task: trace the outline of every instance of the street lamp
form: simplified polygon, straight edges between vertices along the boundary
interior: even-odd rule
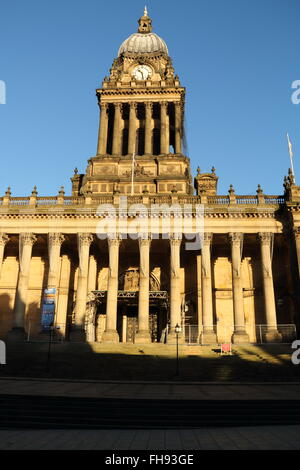
[[[179,356],[178,345],[179,333],[181,332],[181,328],[179,324],[177,323],[175,327],[176,339],[176,372],[175,376],[179,376]]]

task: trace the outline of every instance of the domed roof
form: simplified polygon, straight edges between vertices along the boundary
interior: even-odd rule
[[[118,56],[128,53],[137,55],[153,53],[159,53],[168,55],[168,49],[165,41],[156,34],[152,32],[152,21],[148,14],[146,6],[145,8],[144,15],[138,20],[139,28],[137,33],[133,34],[123,42],[118,52]]]
[[[143,34],[141,33],[135,33],[123,42],[119,50],[118,55],[129,53],[141,54],[154,53],[163,53],[168,55],[168,49],[166,44],[164,40],[154,33]]]

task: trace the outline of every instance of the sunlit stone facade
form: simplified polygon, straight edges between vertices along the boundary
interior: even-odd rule
[[[100,114],[100,120],[97,154],[88,160],[87,172],[80,174],[76,168],[72,177],[72,195],[67,197],[63,187],[55,197],[39,197],[35,187],[30,197],[12,198],[10,187],[0,201],[0,335],[11,340],[36,339],[41,338],[41,306],[44,288],[56,288],[55,325],[60,326],[59,335],[67,341],[130,342],[140,343],[172,341],[177,323],[182,329],[180,340],[212,344],[225,341],[243,343],[260,341],[273,342],[282,341],[283,325],[299,325],[300,212],[300,191],[290,170],[284,182],[284,195],[267,196],[259,186],[255,196],[237,195],[231,185],[227,195],[218,195],[216,170],[203,174],[199,168],[193,182],[188,157],[183,153],[185,92],[175,72],[165,42],[152,32],[152,22],[146,10],[139,22],[139,31],[123,43],[107,77],[97,91]],[[210,164],[199,157],[199,164]]]

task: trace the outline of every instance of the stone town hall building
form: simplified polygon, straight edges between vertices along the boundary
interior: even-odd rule
[[[138,31],[123,42],[110,71],[97,92],[100,114],[100,121],[97,154],[89,159],[85,174],[80,174],[76,168],[72,179],[72,196],[66,196],[62,187],[57,196],[38,197],[35,187],[30,197],[12,197],[10,187],[0,201],[0,334],[4,339],[40,338],[43,295],[45,288],[55,288],[55,324],[60,326],[60,335],[70,341],[124,342],[145,343],[170,340],[178,323],[186,331],[192,331],[193,340],[205,344],[231,340],[236,343],[263,341],[282,341],[283,325],[299,325],[300,209],[300,190],[291,171],[284,181],[284,194],[280,196],[265,195],[259,186],[256,195],[236,195],[232,185],[227,195],[218,195],[215,168],[209,174],[200,171],[192,181],[189,158],[183,153],[183,121],[185,101],[185,90],[174,70],[166,43],[152,31],[152,22],[146,10],[139,21]],[[198,247],[188,248],[189,230],[201,240]],[[188,208],[183,221],[191,229],[179,230],[180,212],[184,206]],[[203,211],[201,223],[197,229],[198,208]],[[130,226],[131,236],[125,236],[125,224]]]

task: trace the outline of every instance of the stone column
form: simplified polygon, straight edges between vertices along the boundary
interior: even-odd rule
[[[128,148],[128,154],[131,155],[136,152],[136,117],[137,103],[133,102],[130,103],[129,120],[129,127]]]
[[[148,234],[139,237],[140,264],[139,291],[138,316],[138,331],[135,336],[135,343],[140,344],[150,343],[151,341],[149,329],[149,299],[150,267],[150,250],[151,240]]]
[[[229,233],[228,237],[231,245],[232,276],[233,300],[234,324],[234,332],[232,338],[232,342],[236,344],[245,343],[249,342],[249,337],[245,330],[245,320],[244,309],[243,292],[241,274],[241,261],[243,238],[243,233]]]
[[[202,323],[202,289],[201,268],[202,263],[201,256],[202,255],[197,255],[196,259],[197,267],[197,303],[198,323],[198,337],[200,340],[200,336],[202,331],[203,324]]]
[[[168,102],[160,102],[161,116],[161,139],[160,137],[161,146],[160,153],[163,154],[168,154],[169,152],[169,120],[167,110],[168,112]]]
[[[30,265],[32,254],[32,248],[37,239],[35,235],[31,233],[23,233],[19,235],[19,274],[14,307],[14,319],[13,328],[8,335],[10,339],[25,339],[25,332],[24,328],[26,307],[27,303],[27,298],[29,278]]]
[[[264,300],[266,318],[267,330],[264,337],[267,342],[280,342],[282,336],[278,333],[277,326],[276,310],[274,290],[272,269],[271,250],[271,244],[273,240],[273,234],[268,232],[260,233],[259,232],[258,237],[260,242],[262,269],[263,278]]]
[[[96,290],[97,288],[97,261],[95,257],[96,256],[91,255],[89,260],[89,264],[88,283],[88,293],[89,293]]]
[[[114,104],[115,112],[114,120],[113,135],[113,147],[112,151],[113,155],[119,155],[121,152],[121,122],[122,104],[120,103],[116,103]]]
[[[298,269],[299,275],[300,277],[300,227],[296,227],[298,228],[294,228],[294,232],[296,245],[297,259],[298,265]]]
[[[175,153],[180,154],[182,151],[182,111],[181,104],[180,102],[176,102],[174,103],[175,109]]]
[[[146,118],[145,125],[145,154],[150,156],[153,152],[152,145],[152,117],[153,103],[151,102],[146,102],[145,105],[145,114]]]
[[[180,250],[182,238],[182,235],[173,233],[174,234],[170,234],[170,299],[170,329],[169,333],[168,338],[173,340],[176,336],[175,331],[175,326],[178,324],[182,329],[181,309],[180,276]],[[183,338],[183,330],[180,335],[181,339]]]
[[[203,324],[203,331],[201,337],[201,344],[213,344],[217,342],[217,338],[214,331],[213,322],[212,288],[211,263],[211,246],[213,237],[213,233],[204,233],[202,241],[202,286],[202,302]]]
[[[71,261],[67,255],[63,255],[61,261],[60,280],[59,282],[58,297],[56,313],[56,323],[60,328],[60,334],[65,337],[66,332],[69,292],[69,287],[71,271]]]
[[[87,297],[88,278],[89,256],[90,246],[93,240],[93,235],[88,233],[78,233],[77,236],[78,249],[79,261],[79,269],[77,286],[75,310],[75,323],[72,328],[70,339],[73,341],[85,341],[86,337],[85,330],[85,321]]]
[[[4,258],[4,253],[5,247],[8,241],[9,241],[9,236],[4,233],[0,233],[0,277],[1,275],[2,266]]]
[[[101,107],[100,119],[100,123],[98,141],[98,147],[97,154],[103,155],[106,154],[107,145],[108,129],[108,105],[107,103],[103,103],[99,106]]]
[[[109,258],[109,264],[108,287],[107,295],[106,314],[106,327],[102,337],[102,342],[111,343],[115,343],[119,342],[119,336],[117,330],[117,311],[118,289],[118,276],[119,268],[118,270],[119,260],[119,248],[121,239],[118,235],[108,236]]]
[[[58,233],[48,233],[48,245],[49,265],[49,269],[47,285],[48,288],[57,288],[58,284],[60,260],[60,256],[61,246],[65,238],[62,234]]]

